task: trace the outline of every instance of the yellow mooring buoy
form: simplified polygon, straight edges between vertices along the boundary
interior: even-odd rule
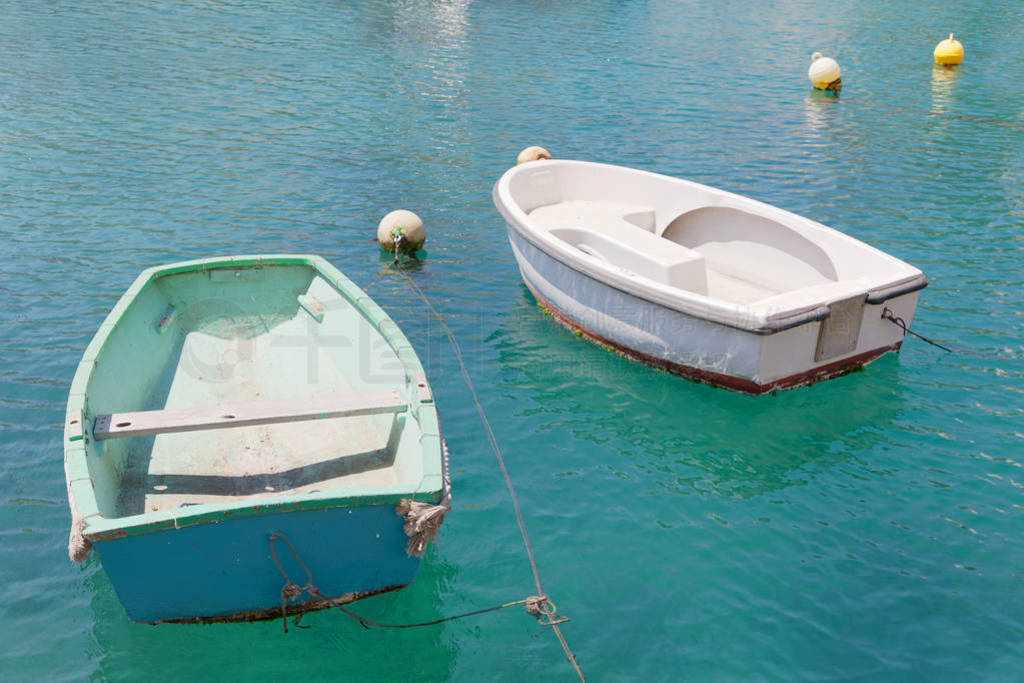
[[[549,152],[541,146],[531,146],[522,150],[517,157],[516,165],[532,161],[543,159],[550,159],[552,158]]]
[[[959,41],[955,40],[951,32],[949,38],[938,43],[934,50],[934,57],[936,65],[948,66],[959,65],[962,61],[964,57],[964,47]]]
[[[840,67],[834,59],[825,57],[819,52],[815,52],[811,57],[812,61],[808,71],[808,76],[813,86],[818,89],[837,92],[842,88]]]

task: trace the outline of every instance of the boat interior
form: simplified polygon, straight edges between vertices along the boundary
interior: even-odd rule
[[[895,260],[860,243],[796,215],[730,193],[668,177],[609,166],[567,161],[544,161],[512,177],[512,195],[536,229],[544,230],[589,256],[662,285],[731,304],[780,307],[810,298],[834,299],[862,291],[879,277],[892,278]]]
[[[274,264],[261,267],[228,267],[159,276],[144,287],[113,329],[99,354],[87,388],[87,419],[97,419],[88,460],[100,513],[105,517],[123,517],[205,503],[220,503],[292,494],[416,483],[422,476],[418,423],[408,415],[407,380],[402,362],[372,322],[314,268],[304,264]]]

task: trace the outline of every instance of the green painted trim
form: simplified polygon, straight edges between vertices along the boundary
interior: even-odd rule
[[[410,342],[388,315],[365,292],[322,257],[314,255],[243,255],[202,259],[148,268],[141,273],[116,303],[85,350],[71,384],[65,420],[65,462],[69,482],[74,482],[75,503],[85,518],[84,536],[92,542],[247,516],[293,511],[386,504],[393,504],[404,498],[436,502],[442,497],[441,467],[442,451],[437,429],[438,419],[434,403],[416,400],[416,378],[424,376],[424,370]],[[96,361],[115,326],[130,309],[142,291],[156,279],[179,273],[265,265],[308,265],[335,287],[374,327],[386,340],[402,364],[405,372],[411,411],[421,426],[421,450],[423,478],[413,489],[393,487],[362,487],[340,496],[331,492],[320,492],[219,504],[203,504],[170,511],[161,511],[120,518],[104,518],[99,514],[87,462],[88,444],[92,443],[91,424],[95,416],[89,413],[86,389]],[[76,438],[70,423],[77,416],[83,422],[84,437]]]

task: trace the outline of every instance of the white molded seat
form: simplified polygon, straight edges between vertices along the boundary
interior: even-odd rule
[[[529,215],[556,236],[586,253],[609,263],[660,283],[700,294],[707,294],[707,278],[704,257],[696,251],[654,235],[656,217],[653,209],[644,206],[592,201],[576,201],[546,205],[536,209]]]

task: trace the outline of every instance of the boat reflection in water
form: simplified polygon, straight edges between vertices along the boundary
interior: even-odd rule
[[[804,479],[793,474],[805,466],[826,466],[883,444],[885,427],[897,419],[906,404],[899,382],[899,365],[893,356],[878,362],[887,364],[883,373],[856,372],[833,382],[815,385],[761,399],[677,380],[669,374],[653,371],[590,345],[581,345],[573,333],[560,327],[536,305],[527,289],[493,340],[498,346],[502,368],[502,386],[526,406],[516,418],[525,422],[524,429],[545,434],[558,449],[565,471],[583,471],[605,466],[632,477],[635,468],[646,473],[664,490],[679,493],[714,491],[718,495],[748,497],[785,488]],[[583,441],[615,454],[598,457]]]

